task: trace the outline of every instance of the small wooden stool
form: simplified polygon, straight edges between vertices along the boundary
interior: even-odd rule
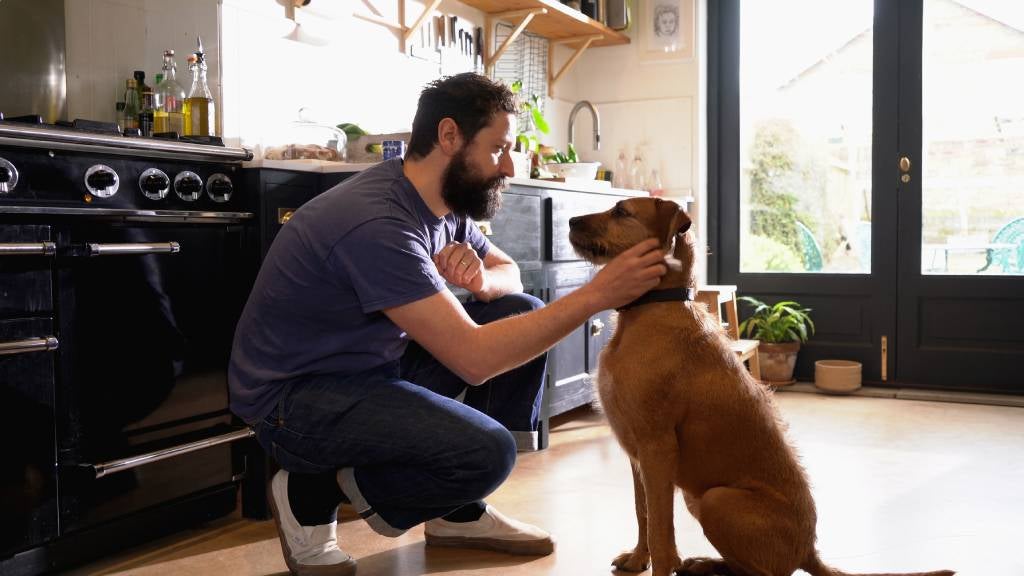
[[[756,379],[761,380],[761,375],[758,356],[759,340],[752,340],[740,339],[738,313],[736,298],[737,287],[733,285],[708,285],[699,287],[696,300],[706,304],[709,311],[723,327],[732,341],[731,348],[738,356],[741,362],[747,362],[751,373]],[[725,310],[726,322],[723,324],[721,309],[724,304]]]

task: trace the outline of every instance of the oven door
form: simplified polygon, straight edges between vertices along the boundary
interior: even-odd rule
[[[250,436],[249,431],[234,424],[228,409],[226,371],[234,328],[247,295],[244,227],[230,224],[165,224],[153,223],[77,223],[57,226],[56,286],[61,343],[57,397],[62,534],[157,505],[234,485],[242,471],[233,462],[230,442]]]

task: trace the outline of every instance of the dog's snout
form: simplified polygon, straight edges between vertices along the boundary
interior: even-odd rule
[[[583,217],[579,216],[577,216],[569,219],[569,223],[570,227],[577,227],[581,225],[583,221]]]

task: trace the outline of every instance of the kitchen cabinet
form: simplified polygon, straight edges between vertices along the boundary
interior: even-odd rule
[[[548,304],[569,294],[589,281],[596,272],[594,267],[577,256],[568,240],[568,222],[571,217],[609,209],[615,202],[638,193],[606,188],[602,189],[588,185],[589,191],[573,190],[573,185],[547,183],[537,180],[515,179],[503,199],[503,208],[486,227],[492,242],[514,257],[525,274],[538,272],[543,284],[535,294]],[[611,311],[604,311],[593,316],[549,350],[545,395],[539,441],[542,448],[548,446],[549,418],[589,403],[595,399],[594,381],[597,375],[599,354],[611,335]]]

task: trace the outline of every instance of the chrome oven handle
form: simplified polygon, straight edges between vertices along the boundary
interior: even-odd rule
[[[201,440],[164,449],[116,460],[94,464],[85,464],[86,469],[91,467],[97,479],[108,475],[177,456],[222,444],[233,442],[250,438],[255,436],[255,432],[250,427],[228,433]]]
[[[0,243],[0,256],[7,255],[36,255],[51,256],[56,253],[56,244],[53,242],[41,242],[39,243]]]
[[[90,256],[122,255],[129,254],[171,254],[180,252],[180,244],[177,242],[168,242],[164,243],[128,243],[120,244],[86,243],[87,253]]]
[[[5,355],[11,355],[38,352],[52,351],[58,349],[59,343],[55,337],[51,336],[45,337],[31,338],[20,340],[0,342],[0,356]]]

